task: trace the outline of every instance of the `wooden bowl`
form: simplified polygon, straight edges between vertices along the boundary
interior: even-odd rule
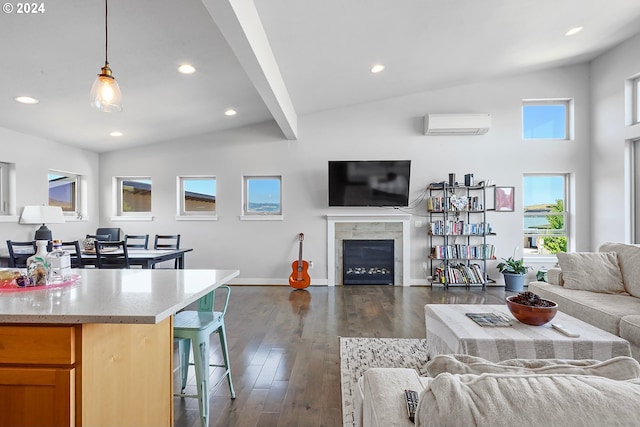
[[[538,326],[546,324],[554,318],[557,312],[557,303],[549,300],[545,300],[553,305],[549,307],[537,307],[518,304],[510,300],[516,296],[510,296],[506,298],[507,306],[515,318],[519,321],[527,325]]]

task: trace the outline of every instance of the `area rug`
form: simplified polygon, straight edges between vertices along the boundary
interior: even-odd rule
[[[426,362],[430,359],[427,349],[426,339],[384,338],[358,338],[340,337],[340,364],[342,399],[343,427],[356,427],[354,402],[357,391],[357,381],[368,368],[390,368],[394,367],[413,368],[420,374],[424,374]]]

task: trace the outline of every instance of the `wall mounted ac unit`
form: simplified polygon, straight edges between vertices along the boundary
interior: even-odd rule
[[[487,113],[473,113],[463,114],[429,114],[424,117],[424,131],[425,135],[479,135],[487,133],[491,124],[491,115]]]

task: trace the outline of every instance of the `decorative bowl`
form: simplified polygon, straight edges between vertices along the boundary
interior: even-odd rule
[[[552,305],[548,307],[540,307],[524,305],[511,301],[516,296],[514,295],[506,298],[506,302],[509,309],[515,318],[519,321],[527,325],[538,326],[546,324],[554,318],[557,312],[558,304],[549,300],[544,300]]]

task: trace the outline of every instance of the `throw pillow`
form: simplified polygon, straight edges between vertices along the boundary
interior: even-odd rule
[[[557,253],[557,258],[562,271],[564,282],[564,287],[568,289],[584,290],[588,291],[613,294],[626,294],[620,270],[615,252],[578,252],[576,253]]]
[[[608,242],[603,244],[599,248],[600,252],[606,252],[613,251],[617,253],[618,262],[621,272],[625,289],[632,296],[640,298],[640,245],[636,245],[619,243],[612,243]]]
[[[506,374],[558,374],[591,375],[604,377],[617,380],[640,379],[640,363],[631,357],[621,356],[604,361],[588,360],[540,359],[512,359],[495,363],[479,357],[460,354],[436,355],[426,366],[428,376],[434,377],[442,373],[461,374],[481,374],[485,373]]]

